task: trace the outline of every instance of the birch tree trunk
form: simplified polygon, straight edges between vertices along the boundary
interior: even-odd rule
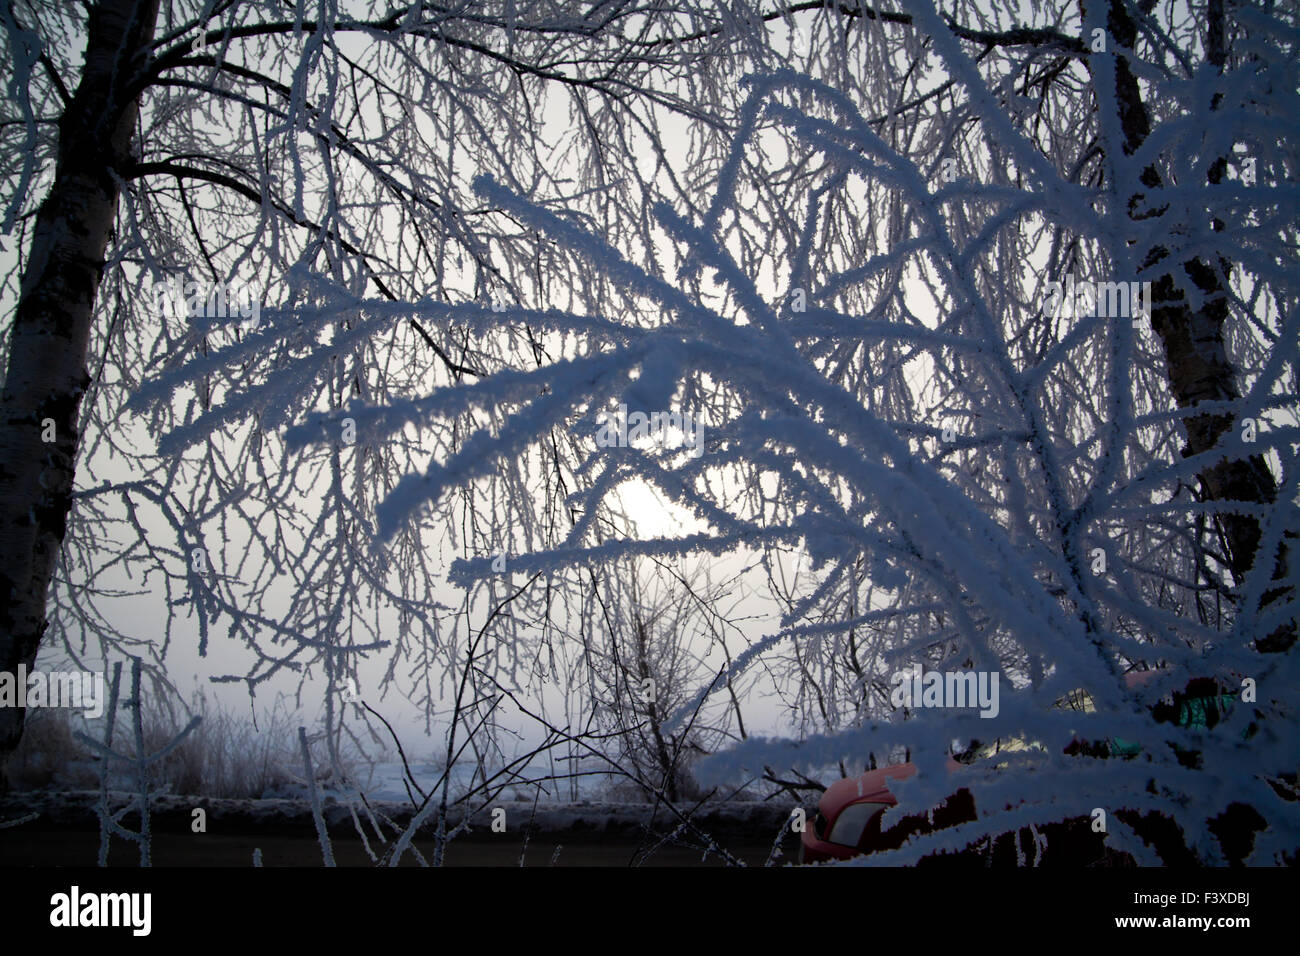
[[[1232,402],[1240,397],[1224,342],[1223,327],[1228,316],[1227,279],[1232,265],[1221,257],[1215,264],[1196,258],[1183,263],[1169,263],[1171,270],[1153,283],[1152,325],[1164,347],[1171,390],[1180,408],[1193,409],[1202,402]],[[1260,455],[1252,455],[1204,468],[1198,475],[1205,498],[1217,502],[1242,502],[1272,505],[1277,497],[1276,481]],[[1223,510],[1217,517],[1227,547],[1229,568],[1239,587],[1257,560],[1271,562],[1274,578],[1286,580],[1290,545],[1285,539],[1275,555],[1257,556],[1261,538],[1260,522],[1253,516]],[[1127,155],[1135,153],[1151,133],[1150,115],[1126,56],[1116,56],[1116,88]],[[1211,451],[1237,424],[1234,414],[1205,412],[1186,418],[1186,458]],[[1137,27],[1121,0],[1107,0],[1107,30],[1121,48],[1132,49],[1137,39]],[[1224,63],[1223,3],[1211,0],[1207,13],[1211,20],[1208,59],[1222,70]],[[1294,621],[1255,641],[1261,651],[1284,651],[1294,643],[1297,634]],[[1203,295],[1202,306],[1193,309],[1182,289],[1188,278]],[[1152,190],[1163,185],[1157,169],[1146,167],[1141,183]],[[1169,258],[1168,251],[1158,246],[1142,265],[1146,268]],[[1285,585],[1265,590],[1265,606],[1284,597],[1287,593]],[[1222,179],[1225,163],[1221,161],[1210,170],[1210,181]],[[1138,219],[1141,194],[1130,198],[1129,212]],[[1180,267],[1186,275],[1176,282],[1172,269]]]
[[[105,253],[114,222],[122,177],[131,162],[130,144],[137,118],[139,90],[136,79],[147,60],[160,0],[101,0],[90,9],[83,76],[60,121],[57,166],[53,187],[38,213],[16,313],[0,409],[0,592],[0,671],[14,672],[20,663],[32,667],[46,626],[46,597],[70,512],[78,438],[76,428],[81,400],[90,381],[86,368],[88,342]],[[4,787],[2,764],[21,738],[24,709],[0,708],[0,787]]]

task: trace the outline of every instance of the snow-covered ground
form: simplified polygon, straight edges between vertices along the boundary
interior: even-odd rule
[[[493,810],[504,810],[507,833],[635,834],[652,822],[656,829],[672,829],[681,818],[667,806],[592,800],[576,804],[556,803],[533,805],[532,801],[499,800],[472,808],[470,832],[490,833]],[[309,801],[300,798],[218,799],[164,794],[150,800],[150,811],[155,831],[189,832],[194,808],[203,807],[209,832],[265,830],[283,835],[314,832]],[[0,823],[24,820],[32,825],[87,829],[97,828],[95,808],[99,795],[96,791],[34,791],[0,797]],[[716,835],[774,836],[789,816],[788,800],[765,802],[749,801],[711,802],[695,810],[691,804],[677,807],[701,829]],[[323,802],[323,816],[331,833],[353,833],[353,811],[362,820],[368,815],[361,802],[326,793]],[[415,808],[404,798],[391,802],[367,796],[370,812],[394,825],[403,826],[411,819]],[[127,805],[133,796],[127,791],[110,793],[110,805],[115,811]],[[449,808],[449,822],[453,825],[463,820],[464,806]],[[135,814],[128,815],[127,825],[134,829]]]
[[[519,782],[506,786],[504,794],[507,798],[532,803],[535,795],[539,803],[553,803],[585,800],[593,801],[607,796],[611,785],[619,779],[606,774],[579,777],[572,781],[545,781],[540,788],[524,782],[539,775],[525,772],[519,775]],[[360,774],[358,782],[368,798],[386,802],[400,803],[409,800],[406,770],[400,760],[377,762]],[[441,782],[442,769],[427,762],[413,761],[409,769],[417,787],[427,793]],[[451,775],[451,793],[462,794],[474,783],[480,783],[474,765],[468,762],[454,765]],[[504,774],[497,782],[501,783],[511,779]],[[488,769],[488,777],[495,771]]]

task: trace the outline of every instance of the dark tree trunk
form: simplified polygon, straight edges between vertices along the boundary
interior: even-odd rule
[[[1223,327],[1228,317],[1227,280],[1232,265],[1225,259],[1210,263],[1195,257],[1183,263],[1168,262],[1169,270],[1152,283],[1152,324],[1163,345],[1172,392],[1180,408],[1193,410],[1202,402],[1232,402],[1240,397],[1225,346]],[[1240,502],[1271,505],[1276,502],[1276,481],[1260,455],[1251,455],[1204,468],[1198,474],[1204,498],[1216,502]],[[1269,563],[1275,578],[1285,579],[1290,545],[1285,539],[1276,554],[1257,557],[1262,531],[1256,517],[1223,510],[1216,517],[1226,543],[1228,566],[1238,586],[1258,560]],[[1127,155],[1136,152],[1151,133],[1150,117],[1126,57],[1116,55],[1116,89]],[[1187,443],[1182,452],[1186,458],[1208,452],[1238,426],[1236,416],[1228,412],[1203,412],[1186,418]],[[1137,28],[1121,0],[1108,0],[1108,32],[1120,47],[1132,49],[1137,39]],[[1208,10],[1210,18],[1208,53],[1212,63],[1223,68],[1225,38],[1222,3],[1212,1]],[[1255,646],[1264,651],[1283,651],[1296,641],[1294,620],[1266,636],[1257,637]],[[1148,166],[1141,175],[1142,185],[1154,190],[1162,185],[1158,171]],[[1142,193],[1130,198],[1129,215],[1137,219],[1161,213],[1141,210]],[[1201,307],[1193,309],[1182,289],[1190,281],[1203,295]],[[1169,260],[1169,251],[1157,246],[1142,265],[1146,268]],[[1266,605],[1287,597],[1290,590],[1280,585],[1267,590],[1263,598]],[[1227,163],[1221,159],[1210,172],[1211,183],[1221,180]]]
[[[47,625],[45,601],[70,512],[78,438],[76,430],[81,399],[90,382],[85,362],[95,302],[118,203],[118,179],[129,169],[131,140],[138,115],[137,77],[147,60],[160,0],[99,0],[89,14],[88,39],[82,78],[60,121],[56,172],[53,187],[39,210],[15,318],[0,409],[0,645],[0,671],[15,672],[20,662],[31,669]],[[0,707],[0,787],[4,787],[3,764],[22,736],[24,709]]]

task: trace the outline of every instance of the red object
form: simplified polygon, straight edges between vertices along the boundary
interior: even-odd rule
[[[1125,687],[1130,690],[1134,690],[1139,688],[1150,682],[1157,677],[1161,675],[1162,670],[1158,669],[1151,669],[1143,671],[1132,670],[1123,675]]]
[[[889,830],[881,831],[883,811],[898,803],[888,786],[889,780],[908,778],[917,772],[915,765],[909,762],[867,772],[856,778],[839,780],[825,790],[819,801],[818,812],[801,833],[800,864],[848,859],[862,854],[899,847],[913,834],[931,832],[976,818],[973,798],[966,788],[959,789],[931,811],[890,820]],[[1086,842],[1091,832],[1087,819],[1082,824],[1083,841],[1077,840],[1069,847],[1088,865],[1101,858],[1101,852]],[[1165,672],[1161,668],[1142,671],[1131,671],[1122,676],[1128,690],[1136,690],[1148,684]],[[1199,678],[1190,682],[1185,693],[1191,697],[1205,697],[1220,693],[1219,685],[1211,678]],[[1091,753],[1104,756],[1110,752],[1109,742],[1094,744],[1075,739],[1063,749],[1066,754]],[[950,757],[947,764],[949,771],[960,769],[961,765]],[[1059,855],[1063,859],[1070,859],[1068,851]]]
[[[808,863],[847,859],[866,852],[897,847],[912,834],[974,818],[974,807],[968,791],[960,790],[933,813],[904,818],[891,825],[889,831],[881,833],[881,818],[885,809],[898,803],[888,787],[889,780],[908,778],[918,771],[913,763],[902,763],[867,772],[858,777],[840,780],[828,787],[819,801],[818,812],[801,835],[800,863]],[[947,765],[950,771],[961,766],[950,758]]]

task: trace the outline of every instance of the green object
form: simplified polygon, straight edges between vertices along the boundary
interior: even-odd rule
[[[1212,707],[1221,719],[1229,712],[1234,702],[1234,696],[1225,694],[1215,697],[1195,698],[1184,701],[1181,705],[1177,721],[1179,726],[1187,728],[1204,728],[1208,726],[1208,718]]]
[[[1112,738],[1109,740],[1110,756],[1131,757],[1135,756],[1141,752],[1142,748],[1140,744],[1124,740],[1121,738]]]
[[[1235,701],[1235,697],[1229,693],[1212,697],[1191,698],[1182,702],[1176,722],[1178,726],[1190,729],[1208,729],[1208,720],[1212,710],[1221,719],[1230,712]],[[1123,757],[1134,757],[1142,751],[1142,745],[1117,738],[1108,739],[1110,756]],[[1249,729],[1243,733],[1243,738],[1250,736]]]

